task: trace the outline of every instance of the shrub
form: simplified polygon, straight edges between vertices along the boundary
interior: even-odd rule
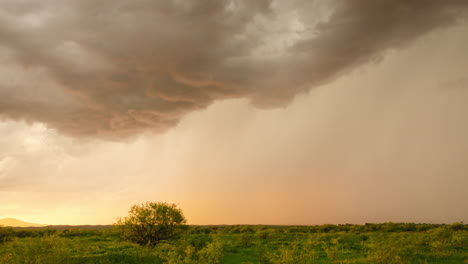
[[[156,247],[157,256],[162,259],[164,263],[171,264],[215,264],[219,263],[224,254],[224,245],[219,238],[213,238],[211,243],[208,243],[204,248],[198,249],[191,245],[187,243],[180,242],[176,244],[172,244],[162,243]]]
[[[98,230],[90,230],[78,229],[72,228],[74,229],[66,229],[60,232],[59,235],[59,236],[64,237],[68,237],[85,236],[94,236],[99,235],[102,233]]]
[[[260,258],[265,262],[273,264],[297,264],[299,263],[304,264],[313,263],[314,259],[316,256],[316,252],[313,250],[312,245],[309,241],[305,243],[301,243],[297,240],[292,243],[288,245],[284,244],[285,245],[280,246],[277,252],[267,251],[263,254],[266,254]]]
[[[67,254],[67,247],[61,239],[55,236],[45,236],[47,237],[35,238],[28,238],[18,239],[6,245],[2,250],[0,257],[0,263],[5,264],[16,264],[20,263],[37,264],[47,264],[66,263],[71,259]]]
[[[420,253],[415,246],[414,240],[413,242],[414,237],[407,234],[391,233],[377,233],[372,236],[370,240],[367,241],[367,245],[369,249],[368,253],[368,257],[371,263],[380,264],[395,264],[408,263],[412,257],[416,256]]]
[[[15,235],[15,231],[11,228],[1,227],[0,225],[0,243],[9,241],[13,240],[13,239]]]
[[[127,217],[119,219],[116,225],[120,228],[122,238],[145,246],[153,247],[161,241],[166,240],[175,236],[180,231],[180,227],[186,222],[185,218],[182,212],[175,204],[171,204],[160,202],[147,202],[140,205],[136,205],[132,206]]]
[[[266,240],[270,238],[271,236],[271,232],[268,230],[260,230],[256,232],[256,236],[260,239],[262,240]]]
[[[34,237],[35,235],[34,231],[28,230],[18,230],[15,235],[17,236],[15,237],[21,238],[30,237]]]
[[[254,245],[255,239],[254,235],[250,233],[241,233],[239,236],[239,246],[245,248],[250,247]]]

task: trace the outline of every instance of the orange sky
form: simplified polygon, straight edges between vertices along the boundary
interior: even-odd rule
[[[71,44],[52,54],[41,53],[39,40],[26,47],[19,36],[35,35],[30,27],[48,27],[47,8],[40,9],[22,17],[23,28],[12,26],[15,18],[0,12],[0,18],[8,22],[0,26],[0,35],[9,33],[17,37],[17,42],[0,45],[0,73],[0,103],[0,218],[12,217],[31,222],[47,224],[109,224],[125,214],[132,204],[148,201],[165,201],[179,204],[191,224],[307,224],[385,222],[419,222],[448,223],[468,220],[468,212],[459,206],[468,202],[467,184],[468,124],[466,117],[468,110],[468,23],[466,19],[422,32],[416,37],[398,36],[410,39],[405,44],[386,47],[381,43],[365,47],[382,50],[374,55],[359,55],[356,61],[340,68],[329,61],[333,51],[327,50],[322,55],[304,54],[310,61],[315,58],[334,70],[319,69],[307,74],[294,64],[294,54],[282,63],[292,70],[281,68],[277,58],[273,59],[271,68],[255,56],[271,56],[271,50],[283,49],[288,53],[283,41],[301,42],[299,31],[307,22],[300,15],[301,1],[286,2],[274,1],[278,16],[249,24],[254,30],[269,21],[271,27],[263,36],[270,44],[254,50],[248,63],[237,62],[260,75],[258,79],[236,67],[237,73],[230,75],[227,69],[213,70],[211,65],[237,65],[234,59],[219,60],[197,47],[185,54],[163,59],[172,62],[184,58],[184,67],[173,66],[179,75],[196,79],[208,68],[214,77],[208,80],[189,80],[155,78],[156,88],[144,94],[149,97],[158,96],[170,101],[149,102],[130,93],[118,94],[126,89],[118,80],[128,80],[130,87],[146,84],[144,76],[133,72],[159,71],[160,64],[142,63],[123,74],[121,63],[107,53],[111,49],[126,50],[110,43],[106,52],[89,40],[89,58],[68,52],[84,52]],[[185,61],[196,52],[210,58],[213,62],[194,66]],[[318,1],[313,7],[326,19],[336,7]],[[103,81],[90,72],[96,71],[120,77]],[[338,27],[325,34],[344,35],[358,30],[350,28],[343,32]],[[366,16],[351,5],[337,14],[357,13]],[[303,67],[314,70],[315,64],[299,60]],[[143,61],[145,57],[134,50],[135,57]],[[292,83],[289,91],[278,84]],[[333,43],[334,36],[326,35],[327,43]],[[89,35],[70,36],[62,33],[64,37],[84,38]],[[324,76],[307,79],[318,71]],[[187,107],[184,100],[200,103]],[[263,6],[250,7],[260,14]],[[384,34],[381,38],[390,42],[391,38]],[[167,17],[178,22],[180,17]],[[313,52],[320,51],[315,43]],[[224,26],[212,30],[227,30]],[[25,12],[25,7],[14,7]],[[12,9],[15,3],[7,1]],[[70,58],[83,60],[70,62]]]

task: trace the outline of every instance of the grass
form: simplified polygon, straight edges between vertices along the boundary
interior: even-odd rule
[[[235,226],[191,227],[179,238],[161,243],[154,248],[146,248],[133,243],[121,241],[116,230],[106,230],[94,231],[75,230],[49,231],[41,233],[13,231],[6,228],[0,228],[0,264],[7,264],[68,264],[92,263],[96,264],[119,263],[131,264],[135,263],[202,264],[219,263],[232,264],[236,263],[243,264],[261,263],[259,264],[355,263],[395,264],[406,263],[424,264],[431,263],[468,263],[468,230],[466,225],[414,225],[402,224],[398,226],[392,223],[376,225],[362,225],[303,227]]]

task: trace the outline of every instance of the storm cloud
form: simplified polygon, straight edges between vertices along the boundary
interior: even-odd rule
[[[466,16],[467,0],[367,0],[345,1],[196,0],[149,1],[145,0],[85,1],[36,1],[0,0],[0,53],[2,76],[0,83],[0,118],[41,122],[63,133],[77,137],[90,137],[118,140],[147,131],[160,132],[174,126],[188,113],[205,108],[215,101],[233,98],[247,98],[257,107],[274,107],[288,104],[296,95],[333,80],[366,63],[381,60],[389,49],[401,48],[417,38],[433,30],[452,24]]]

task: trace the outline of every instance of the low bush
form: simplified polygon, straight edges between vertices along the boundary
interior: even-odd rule
[[[264,263],[275,264],[299,264],[297,263],[306,264],[313,263],[317,255],[310,242],[311,241],[302,241],[296,240],[293,242],[288,244],[284,244],[279,247],[277,251],[271,251],[263,250],[265,255],[261,257]]]
[[[8,242],[9,241],[13,240],[15,233],[13,229],[12,228],[2,227],[0,225],[0,243]]]
[[[36,264],[55,264],[60,263],[67,264],[70,260],[67,248],[68,248],[61,239],[55,236],[45,236],[47,237],[35,238],[25,238],[5,244],[0,255],[0,263],[5,264],[17,264],[21,263]]]
[[[155,248],[157,256],[165,262],[163,263],[172,264],[208,264],[206,263],[215,264],[219,263],[224,254],[224,246],[220,239],[215,237],[212,241],[205,246],[199,249],[187,243],[180,241],[177,243],[170,244],[168,243],[161,243]]]

